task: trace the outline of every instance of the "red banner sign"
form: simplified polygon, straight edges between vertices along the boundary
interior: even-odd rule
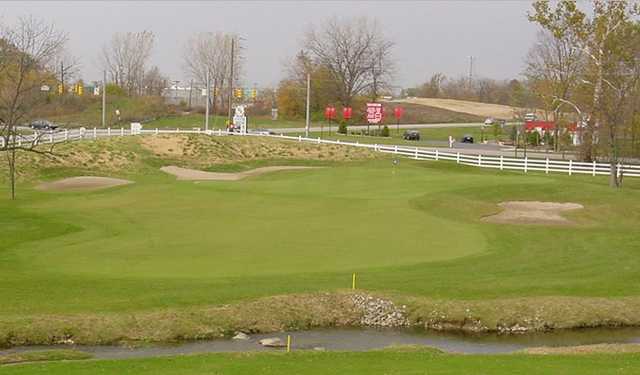
[[[352,115],[352,108],[350,107],[344,107],[343,110],[343,117],[346,121],[347,120],[351,119]]]
[[[325,119],[330,120],[331,120],[335,119],[336,111],[335,107],[330,106],[325,108]]]
[[[378,124],[382,122],[383,116],[383,108],[381,103],[367,103],[366,114],[366,116],[368,123],[373,124]]]
[[[397,120],[398,120],[402,117],[403,113],[403,108],[401,107],[395,107],[394,110],[394,115]]]

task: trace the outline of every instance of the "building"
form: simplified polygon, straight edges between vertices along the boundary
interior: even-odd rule
[[[537,132],[540,136],[541,140],[548,131],[552,136],[555,132],[556,126],[555,122],[551,121],[535,120],[530,121],[525,121],[525,132],[529,133],[533,132]],[[581,129],[584,128],[584,125],[578,126],[578,123],[571,123],[561,130],[562,134],[567,131],[570,136],[573,145],[577,145],[581,144]]]

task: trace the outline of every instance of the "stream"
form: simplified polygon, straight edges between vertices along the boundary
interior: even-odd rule
[[[280,337],[285,343],[287,335],[292,336],[292,350],[366,351],[401,345],[425,345],[453,353],[482,354],[509,353],[527,348],[544,346],[553,347],[586,345],[606,343],[640,343],[640,328],[563,330],[557,332],[514,335],[480,334],[476,335],[436,332],[420,330],[364,329],[345,329],[340,328],[250,335],[250,340],[219,339],[166,344],[153,344],[136,347],[111,346],[70,345],[29,346],[0,350],[0,355],[12,353],[58,349],[73,349],[91,354],[95,359],[122,359],[220,352],[249,352],[285,350],[281,348],[269,348],[261,346],[258,342],[262,338]]]

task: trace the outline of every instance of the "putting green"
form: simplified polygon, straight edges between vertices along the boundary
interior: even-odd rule
[[[311,171],[279,172],[277,176],[256,178],[243,182],[189,183],[170,182],[123,188],[92,195],[65,194],[31,207],[33,212],[48,212],[79,228],[72,233],[23,244],[12,250],[21,263],[29,264],[32,271],[95,276],[121,276],[129,278],[169,277],[192,278],[213,278],[287,274],[305,272],[346,272],[369,267],[397,266],[457,258],[485,250],[486,240],[480,231],[411,207],[408,202],[425,194],[431,188],[418,169],[407,168],[395,171],[389,164],[372,167],[337,167]]]

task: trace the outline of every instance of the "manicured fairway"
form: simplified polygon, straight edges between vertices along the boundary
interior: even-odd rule
[[[351,287],[351,272],[358,272],[359,288],[447,299],[477,299],[534,296],[638,296],[637,270],[640,265],[640,181],[627,178],[625,188],[617,192],[607,187],[605,178],[532,175],[481,170],[437,162],[401,161],[395,168],[389,159],[333,165],[323,169],[283,172],[235,182],[179,182],[150,166],[144,174],[126,176],[136,184],[92,193],[49,193],[24,190],[17,203],[7,202],[5,187],[0,192],[0,221],[4,235],[0,250],[0,315],[14,316],[26,314],[125,311],[220,304],[256,297],[295,292],[332,290]],[[583,204],[587,208],[569,215],[577,224],[569,227],[552,227],[488,224],[480,221],[481,216],[497,212],[496,203],[509,200],[569,201]]]
[[[226,375],[243,374],[347,374],[351,375],[364,374],[395,374],[462,375],[466,374],[481,375],[536,375],[541,374],[576,375],[634,374],[640,372],[640,356],[635,354],[619,355],[540,356],[508,355],[481,356],[433,354],[428,352],[390,352],[337,353],[247,354],[222,354],[136,360],[114,361],[93,361],[69,363],[29,364],[2,368],[0,372],[9,375],[29,374],[66,375],[94,374],[113,375],[133,374],[138,375],[190,375],[213,374]]]

